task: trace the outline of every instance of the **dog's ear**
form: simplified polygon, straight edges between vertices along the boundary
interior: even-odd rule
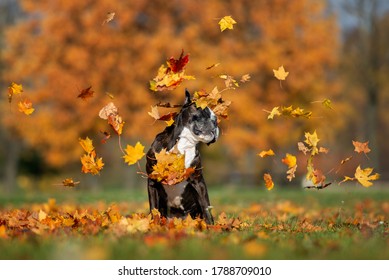
[[[189,106],[192,102],[190,94],[188,90],[186,88],[185,90],[185,99],[184,106]]]

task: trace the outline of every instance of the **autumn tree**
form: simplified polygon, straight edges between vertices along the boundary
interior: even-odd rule
[[[337,32],[336,19],[326,8],[325,1],[301,0],[256,1],[240,0],[231,1],[213,0],[202,3],[194,1],[98,1],[20,0],[21,5],[27,16],[12,28],[8,30],[6,56],[7,61],[6,84],[13,81],[25,84],[25,92],[35,104],[36,110],[29,118],[12,110],[9,114],[9,104],[4,100],[2,104],[2,125],[14,130],[14,135],[39,151],[50,165],[60,167],[79,161],[81,151],[78,142],[79,137],[89,136],[99,140],[100,131],[108,130],[106,122],[96,119],[100,109],[111,101],[117,106],[124,121],[123,137],[127,139],[144,139],[149,140],[166,125],[162,122],[152,126],[153,122],[147,113],[152,105],[161,100],[168,100],[173,103],[182,103],[184,90],[182,86],[170,93],[154,93],[149,90],[149,80],[156,75],[159,66],[170,56],[179,56],[183,48],[189,55],[188,74],[195,76],[197,80],[185,82],[184,86],[191,91],[202,89],[210,91],[216,86],[223,89],[225,81],[218,77],[223,74],[239,77],[247,73],[251,75],[252,81],[225,94],[232,102],[230,120],[222,123],[223,133],[218,150],[228,152],[229,156],[243,158],[262,148],[290,145],[301,136],[304,127],[324,127],[330,123],[332,128],[341,127],[342,121],[319,107],[317,117],[324,118],[320,122],[280,120],[268,121],[266,111],[277,105],[297,105],[309,108],[318,107],[312,102],[335,97],[336,85],[331,71],[337,64]],[[290,78],[281,86],[273,76],[272,70],[281,65],[291,70]],[[217,23],[224,15],[232,15],[238,23],[234,29],[221,32]],[[90,88],[94,92],[93,97],[83,100],[77,97],[81,91]],[[254,165],[249,162],[244,167],[252,173]],[[221,64],[208,70],[205,68],[217,63]],[[112,18],[107,20],[110,13]]]

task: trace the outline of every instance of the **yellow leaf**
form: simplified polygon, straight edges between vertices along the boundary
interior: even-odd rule
[[[289,73],[290,72],[286,72],[283,66],[280,66],[278,69],[278,70],[273,69],[274,75],[278,80],[285,80]]]
[[[373,183],[369,181],[371,181],[379,179],[379,175],[380,174],[376,173],[373,175],[369,175],[372,173],[373,169],[374,168],[369,168],[361,169],[360,166],[358,166],[355,173],[355,179],[358,180],[359,183],[365,187],[369,187],[373,185]]]
[[[281,114],[279,110],[279,107],[274,107],[270,113],[269,112],[268,119],[273,119],[275,115],[280,116]]]
[[[125,161],[128,165],[132,165],[134,164],[141,159],[145,155],[144,150],[145,147],[139,142],[138,141],[134,147],[129,145],[128,144],[125,150],[125,152],[126,153],[123,157]]]
[[[82,168],[82,172],[85,173],[90,173],[94,175],[95,175],[99,174],[104,165],[102,158],[96,158],[96,154],[94,151],[90,154],[84,154],[81,158]]]
[[[89,154],[95,149],[93,145],[93,141],[87,137],[84,139],[79,138],[79,142],[82,147],[87,154]]]
[[[294,167],[295,165],[296,167],[297,162],[297,158],[294,156],[288,153],[287,153],[285,158],[282,159],[282,162],[285,164],[290,168]]]
[[[259,156],[263,158],[267,156],[274,156],[275,154],[273,150],[271,149],[270,149],[266,151],[260,151],[262,152],[258,153]]]
[[[305,136],[306,140],[304,142],[308,144],[311,148],[311,154],[314,155],[318,153],[319,151],[317,147],[317,145],[320,140],[317,135],[316,130],[311,134],[307,132],[305,132]]]
[[[272,188],[273,190],[274,184],[274,183],[270,174],[266,173],[264,175],[264,179],[266,188],[270,191]]]
[[[160,117],[158,109],[158,106],[151,106],[151,112],[148,112],[149,115],[156,120],[158,120]]]
[[[174,122],[174,118],[172,117],[168,120],[164,122],[168,125],[166,126],[171,126]]]
[[[220,20],[218,24],[219,24],[221,32],[222,32],[227,29],[233,29],[233,25],[237,23],[231,16],[225,16]]]
[[[9,94],[14,95],[19,94],[23,92],[23,88],[21,84],[17,84],[13,82],[12,82],[10,86],[9,87],[8,86]]]
[[[22,102],[21,100],[18,104],[18,107],[19,111],[27,115],[29,115],[33,113],[35,109],[32,106],[32,102],[26,99]]]
[[[331,100],[329,99],[325,99],[322,101],[322,105],[330,109],[333,109],[331,105]]]

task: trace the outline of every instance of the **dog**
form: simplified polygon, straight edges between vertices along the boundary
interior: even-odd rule
[[[163,217],[185,217],[189,214],[193,218],[199,217],[205,220],[209,224],[213,224],[214,220],[210,211],[211,208],[206,184],[203,177],[199,148],[200,143],[212,144],[219,138],[219,130],[217,117],[211,109],[207,107],[203,109],[197,108],[195,104],[192,100],[189,92],[185,89],[185,101],[179,113],[175,116],[173,124],[157,135],[150,148],[147,153],[146,173],[150,175],[153,171],[153,167],[156,163],[155,153],[159,152],[163,149],[170,151],[176,146],[179,152],[185,155],[185,168],[193,167],[195,171],[185,180],[175,185],[165,185],[153,179],[148,178],[148,192],[150,211],[157,208]]]

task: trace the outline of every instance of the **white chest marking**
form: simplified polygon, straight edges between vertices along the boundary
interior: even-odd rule
[[[173,186],[165,185],[163,185],[163,186],[168,197],[168,206],[170,207],[181,208],[183,211],[184,209],[181,203],[182,199],[182,196],[181,196],[184,191],[187,184],[187,181],[183,181]]]
[[[185,127],[181,133],[179,137],[179,139],[177,143],[177,147],[180,153],[185,155],[185,168],[189,168],[196,154],[196,145],[199,141],[197,136],[192,133],[189,129]]]

